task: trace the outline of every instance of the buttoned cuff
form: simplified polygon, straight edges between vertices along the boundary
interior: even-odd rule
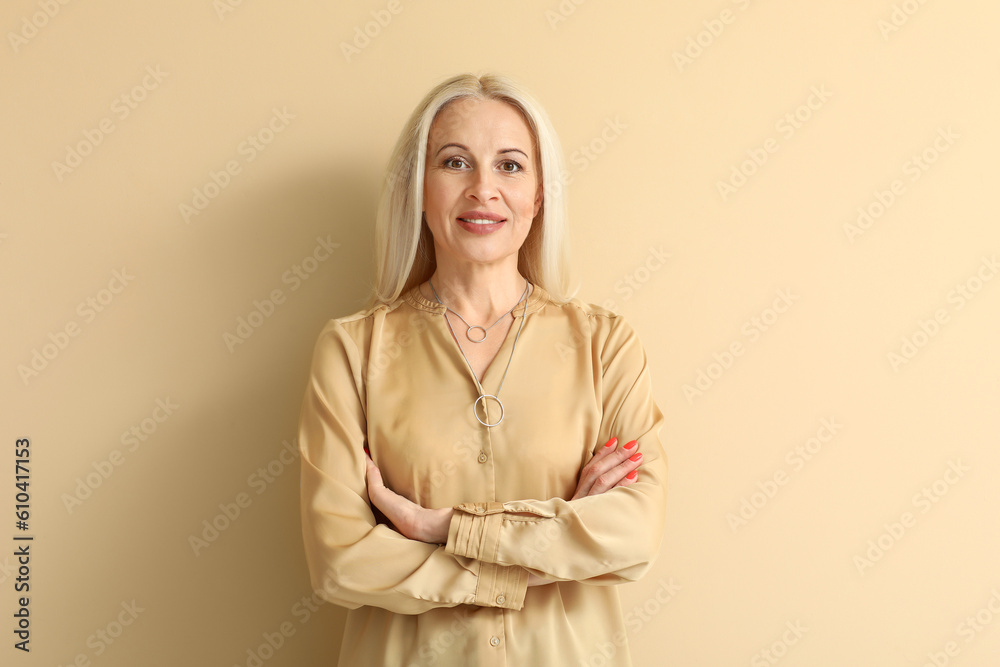
[[[481,563],[476,594],[475,604],[482,606],[500,607],[518,610],[522,608],[527,586],[528,572],[520,566],[505,566],[496,563],[499,546],[500,531],[505,509],[502,502],[487,502],[483,503],[467,503],[455,506],[445,547],[447,553],[477,560]]]
[[[520,610],[523,606],[528,580],[528,571],[519,566],[504,566],[492,563],[481,562],[475,599],[475,604],[480,606],[504,608],[514,610]]]
[[[465,503],[454,507],[454,511],[449,526],[449,531],[445,550],[454,555],[468,557],[488,563],[495,563],[499,545],[499,537],[504,509],[503,502],[481,502],[479,503]]]

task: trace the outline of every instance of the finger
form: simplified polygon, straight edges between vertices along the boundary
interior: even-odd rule
[[[369,457],[366,462],[367,467],[366,476],[369,500],[380,510],[384,513],[396,499],[396,494],[387,487],[386,487],[380,470]]]
[[[375,485],[382,486],[383,483],[380,471],[372,459],[366,455],[366,475],[369,486]]]
[[[598,478],[616,465],[620,460],[619,450],[615,446],[618,438],[612,438],[591,460],[587,462],[581,470],[577,488],[574,498],[589,496],[594,484]]]
[[[626,479],[626,485],[634,482],[635,478],[628,478],[627,475],[631,473],[641,465],[643,454],[637,452],[599,476],[595,481],[588,495],[597,495],[617,486],[622,485],[622,481]]]
[[[617,446],[619,442],[617,437],[612,436],[605,444],[597,449],[594,454],[584,467],[592,468],[598,466],[600,462],[615,454],[618,450]]]
[[[582,467],[579,477],[577,488],[572,499],[586,496],[598,473],[592,472],[597,464],[615,452],[615,447],[618,442],[617,437],[612,436],[604,446],[600,447],[586,464]]]
[[[368,487],[368,495],[372,505],[380,511],[394,526],[406,510],[409,502],[404,498],[385,486],[381,473],[378,467],[369,459],[367,471]]]
[[[614,452],[618,443],[618,437],[612,436],[605,444],[596,451],[590,462],[593,462],[601,459]]]
[[[598,449],[590,459],[583,466],[580,470],[580,474],[576,484],[576,490],[570,500],[586,497],[590,489],[600,472],[595,470],[602,460],[606,459],[614,453],[618,438],[612,436],[604,446]]]
[[[606,473],[599,478],[591,488],[590,496],[598,495],[620,486],[627,486],[635,482],[638,478],[638,470],[639,462],[633,462],[627,460]]]
[[[616,487],[624,487],[633,484],[637,481],[639,476],[639,472],[638,467],[624,476],[621,481],[619,481]]]
[[[602,477],[605,484],[595,493],[601,493],[613,487],[621,475],[616,476],[612,471],[636,453],[638,449],[638,443],[633,440],[605,455],[599,460],[593,460],[587,464],[581,474],[581,479],[578,488],[580,495],[594,495],[595,491],[593,487]],[[623,474],[630,471],[625,470]]]

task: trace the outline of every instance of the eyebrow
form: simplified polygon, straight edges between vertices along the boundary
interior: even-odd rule
[[[449,143],[440,147],[438,151],[435,153],[435,157],[446,148],[451,147],[456,147],[468,151],[468,147],[464,145],[456,143]],[[514,148],[506,148],[498,151],[498,154],[503,154],[513,152],[521,153],[527,160],[528,156],[522,149]]]

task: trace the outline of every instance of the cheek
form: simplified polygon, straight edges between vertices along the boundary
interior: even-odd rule
[[[531,187],[520,189],[513,195],[512,206],[516,207],[516,211],[520,214],[530,219],[534,216],[534,206],[535,192]]]
[[[425,210],[437,210],[441,205],[444,198],[442,185],[438,179],[429,178],[425,180],[424,189],[424,196]]]
[[[424,198],[425,202],[432,202],[440,208],[449,208],[455,205],[456,202],[461,199],[465,186],[459,179],[451,178],[437,178],[430,177],[425,178],[424,189]]]

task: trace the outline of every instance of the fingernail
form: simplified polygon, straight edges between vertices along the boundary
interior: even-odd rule
[[[637,446],[637,440],[633,440],[628,443],[624,445],[624,449],[632,449]]]
[[[628,459],[631,461],[639,461],[642,457],[642,453],[637,453],[635,454]]]
[[[633,470],[625,476],[627,478],[631,480],[634,480],[637,476],[638,472],[637,470]]]
[[[612,447],[617,444],[617,437],[613,437],[606,443],[605,447]]]

